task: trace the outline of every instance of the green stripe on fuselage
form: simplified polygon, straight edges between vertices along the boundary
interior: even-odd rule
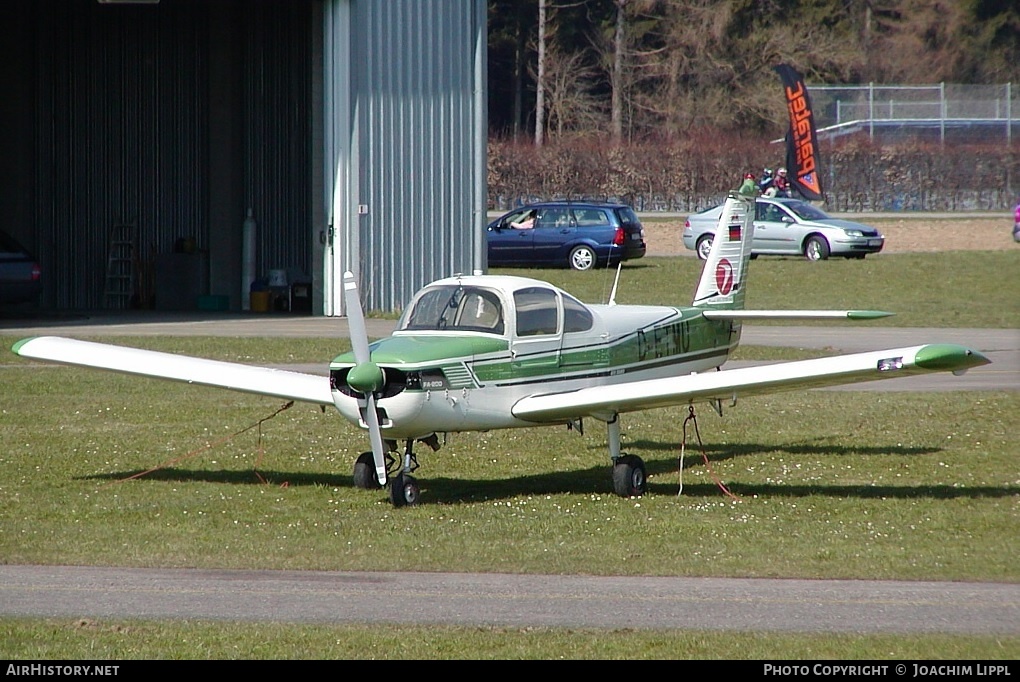
[[[709,321],[699,316],[685,321],[676,320],[667,324],[652,326],[603,343],[591,343],[570,348],[571,335],[566,335],[565,348],[509,358],[494,357],[477,361],[471,367],[481,383],[553,378],[567,374],[574,375],[605,374],[654,368],[722,355],[733,345],[740,326],[729,321]]]
[[[511,354],[511,346],[505,338],[491,336],[443,334],[399,335],[379,340],[370,345],[372,361],[379,366],[394,366],[409,370],[422,369],[447,369],[465,364],[481,384],[540,380],[638,371],[720,356],[733,346],[740,325],[729,321],[710,321],[699,315],[687,320],[675,319],[666,324],[655,325],[609,340],[579,334],[566,334],[562,347],[528,354]],[[332,364],[336,368],[352,366],[356,363],[352,352],[336,356]],[[455,371],[444,371],[453,386],[461,387],[468,378]]]
[[[501,337],[487,336],[431,335],[396,335],[379,340],[369,345],[372,361],[380,365],[406,365],[414,367],[424,365],[433,365],[441,361],[470,360],[475,356],[508,351],[508,342]],[[332,364],[346,367],[355,363],[353,351],[335,357]]]

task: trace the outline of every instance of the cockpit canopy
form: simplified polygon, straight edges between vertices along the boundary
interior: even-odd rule
[[[503,335],[505,327],[504,323],[503,306],[496,292],[478,287],[467,287],[460,285],[442,285],[428,288],[415,300],[408,313],[404,315],[398,329],[407,331],[430,330],[459,331],[476,331]]]
[[[419,293],[398,323],[397,331],[466,331],[487,333],[497,335],[536,336],[587,331],[594,326],[593,314],[583,303],[556,288],[534,284],[509,289],[455,281],[431,286]]]

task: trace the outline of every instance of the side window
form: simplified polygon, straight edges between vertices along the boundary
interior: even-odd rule
[[[526,210],[521,210],[510,214],[505,217],[503,224],[508,227],[509,227],[512,222],[521,222],[530,211],[530,209]]]
[[[775,205],[768,204],[764,206],[764,213],[762,220],[769,222],[780,222],[782,219],[782,211]]]
[[[629,207],[622,207],[616,210],[618,211],[617,215],[621,223],[627,223],[640,224],[640,220],[637,214]]]
[[[560,228],[568,226],[571,222],[569,209],[564,209],[552,208],[544,210],[538,221],[538,227],[553,228]]]
[[[539,287],[531,287],[518,290],[514,294],[516,313],[517,336],[528,336],[556,334],[558,326],[557,298],[554,291]]]
[[[609,218],[605,211],[598,209],[575,209],[574,213],[578,227],[600,227],[610,225]]]
[[[581,303],[572,297],[563,295],[564,317],[564,333],[577,332],[582,332],[590,330],[593,325],[593,320],[591,312]]]

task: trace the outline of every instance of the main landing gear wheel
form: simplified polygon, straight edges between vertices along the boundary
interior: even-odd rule
[[[618,495],[625,498],[642,496],[647,490],[647,482],[645,465],[640,457],[632,455],[626,455],[618,458],[613,467],[613,482],[614,492]]]
[[[420,496],[420,489],[417,480],[411,475],[400,473],[392,479],[390,486],[390,497],[394,507],[412,506],[418,504]]]
[[[354,465],[353,480],[355,487],[361,489],[377,489],[381,487],[376,474],[373,452],[369,451],[361,454]]]

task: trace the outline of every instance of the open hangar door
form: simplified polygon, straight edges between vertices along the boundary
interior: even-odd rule
[[[11,232],[36,253],[43,267],[44,291],[38,305],[45,309],[88,310],[135,307],[193,309],[199,296],[233,311],[243,308],[246,276],[266,283],[276,272],[312,281],[313,313],[342,314],[333,303],[336,267],[355,270],[367,282],[371,309],[398,309],[418,285],[438,276],[484,268],[485,120],[485,3],[475,0],[441,5],[427,2],[371,3],[348,0],[162,0],[157,3],[103,3],[92,0],[39,0],[9,7],[0,53],[11,67],[0,74],[0,84],[10,96],[0,110],[0,123],[8,133],[0,144],[0,202]],[[133,283],[125,295],[111,295],[111,262],[126,263]],[[255,223],[253,252],[249,263],[245,224],[249,208]],[[125,258],[112,247],[129,240],[132,251]]]
[[[257,4],[235,0],[162,0],[158,3],[101,3],[94,0],[40,0],[8,6],[0,54],[13,68],[3,70],[0,83],[12,96],[0,110],[0,123],[8,133],[0,151],[5,182],[0,184],[0,204],[18,237],[35,252],[42,264],[44,287],[40,308],[72,310],[147,308],[196,309],[199,296],[214,297],[233,310],[241,306],[242,230],[249,207],[258,222],[256,267],[261,277],[277,267],[314,274],[313,227],[322,175],[315,165],[315,128],[321,128],[321,108],[315,107],[315,84],[321,70],[321,6],[316,0],[268,0]],[[131,282],[125,291],[115,279],[126,272]]]

